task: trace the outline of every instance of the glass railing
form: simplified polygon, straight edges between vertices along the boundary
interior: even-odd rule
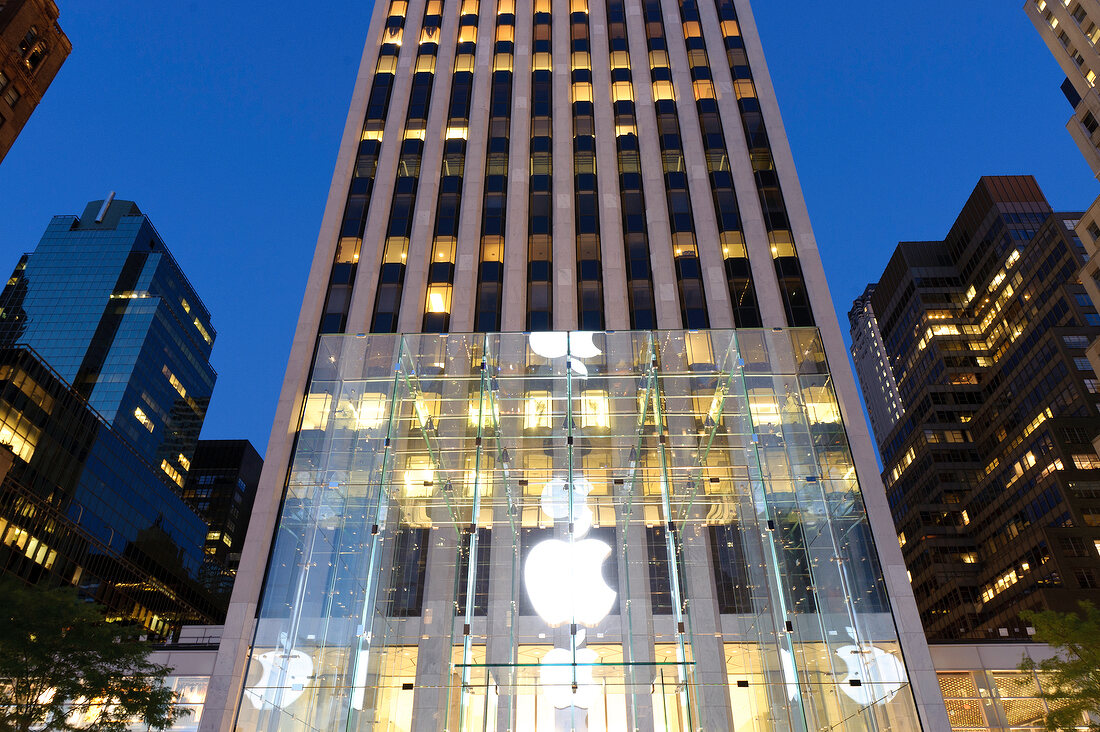
[[[320,338],[308,393],[302,398],[297,439],[263,597],[238,724],[242,730],[820,730],[920,730],[834,387],[816,328],[770,330],[327,336]]]

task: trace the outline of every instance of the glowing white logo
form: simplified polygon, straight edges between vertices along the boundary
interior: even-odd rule
[[[281,708],[287,708],[300,698],[305,692],[305,688],[313,673],[314,667],[312,659],[301,651],[294,651],[288,654],[280,651],[274,651],[262,654],[254,658],[261,666],[263,670],[262,676],[255,686],[245,689],[244,693],[255,709],[260,710],[279,704]]]
[[[554,539],[542,542],[531,550],[524,569],[524,581],[535,610],[549,625],[556,626],[566,623],[575,623],[592,626],[597,624],[611,612],[617,595],[605,582],[601,570],[604,560],[611,555],[611,547],[601,540],[587,539],[571,543]]]
[[[582,537],[588,532],[592,522],[592,513],[587,504],[587,498],[593,489],[592,483],[582,476],[577,476],[573,482],[572,503],[574,528],[573,533],[575,537]],[[541,508],[550,517],[556,520],[569,519],[570,503],[567,481],[560,479],[548,481],[543,490],[541,496]]]
[[[907,682],[907,675],[904,665],[895,655],[872,645],[847,645],[838,649],[835,654],[846,663],[848,673],[840,688],[853,701],[863,706],[889,703]],[[858,686],[853,686],[846,682],[858,678],[862,683]],[[848,627],[847,632],[852,639],[856,640],[854,628]],[[865,670],[866,677],[861,676]]]
[[[577,649],[575,658],[567,649],[555,648],[546,654],[541,661],[540,676],[541,691],[556,709],[564,709],[573,706],[586,709],[590,708],[597,703],[601,690],[600,686],[593,681],[593,665],[600,660],[596,651],[586,648]],[[573,692],[574,672],[577,689]]]
[[[594,332],[586,331],[562,332],[552,331],[550,332],[537,332],[529,334],[529,346],[534,353],[544,358],[553,359],[571,355],[570,364],[572,370],[582,376],[588,376],[587,367],[577,359],[595,358],[603,353],[593,342]]]

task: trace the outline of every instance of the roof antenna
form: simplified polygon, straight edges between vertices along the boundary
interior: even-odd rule
[[[101,223],[105,217],[108,210],[115,197],[116,193],[115,191],[111,191],[108,196],[104,201],[102,206],[95,220],[95,223]]]

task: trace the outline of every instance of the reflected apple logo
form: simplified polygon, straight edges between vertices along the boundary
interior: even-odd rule
[[[573,622],[590,626],[596,625],[610,614],[617,596],[616,592],[606,584],[602,574],[602,564],[613,552],[606,542],[596,539],[586,539],[570,543],[555,538],[536,545],[530,552],[524,568],[524,582],[536,611],[551,627]]]
[[[847,645],[837,649],[836,654],[847,666],[847,674],[840,687],[844,694],[861,706],[868,706],[874,704],[885,704],[891,701],[907,682],[907,674],[904,665],[896,655],[872,645]],[[851,638],[858,643],[854,628],[848,627],[846,630]],[[852,686],[849,682],[854,679],[858,679],[862,682],[860,686]]]
[[[595,332],[589,331],[562,332],[558,331],[549,331],[545,332],[534,332],[529,335],[529,346],[536,355],[552,360],[571,354],[570,365],[571,369],[579,375],[587,377],[588,373],[587,368],[579,359],[593,358],[602,355],[602,351],[592,342]]]
[[[272,651],[253,657],[260,664],[263,672],[261,677],[255,686],[245,689],[244,695],[256,710],[270,709],[278,703],[281,708],[287,708],[299,699],[305,692],[306,685],[313,674],[314,666],[312,659],[307,655],[299,651],[294,651],[288,654],[280,651]],[[274,686],[277,682],[282,686]]]
[[[573,481],[572,501],[573,532],[575,537],[583,537],[592,525],[592,512],[587,503],[587,499],[593,489],[591,482],[583,476],[576,476]],[[553,479],[545,485],[540,498],[541,508],[546,515],[556,520],[568,519],[570,514],[570,498],[567,481],[560,479]]]
[[[555,648],[546,654],[541,661],[540,676],[541,692],[556,709],[565,709],[571,706],[586,709],[595,706],[601,693],[601,687],[594,682],[593,665],[599,662],[600,658],[596,652],[587,648],[577,649],[575,658],[567,649]],[[573,692],[574,672],[577,689]]]

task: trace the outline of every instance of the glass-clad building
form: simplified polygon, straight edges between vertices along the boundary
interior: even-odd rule
[[[228,599],[215,580],[222,571],[209,565],[202,547],[208,529],[159,468],[149,463],[122,435],[103,420],[79,394],[29,348],[0,348],[0,485],[0,572],[33,584],[75,586],[81,598],[104,606],[109,620],[133,622],[147,629],[151,637],[171,637],[184,625],[221,622]]]
[[[747,0],[389,0],[376,6],[201,725],[201,730],[481,730],[942,730],[950,726],[919,619]]]
[[[0,295],[0,343],[32,347],[67,382],[148,460],[182,489],[217,376],[209,361],[216,333],[207,310],[150,221],[134,203],[111,198],[89,203],[81,216],[55,216],[34,251],[22,257]]]

